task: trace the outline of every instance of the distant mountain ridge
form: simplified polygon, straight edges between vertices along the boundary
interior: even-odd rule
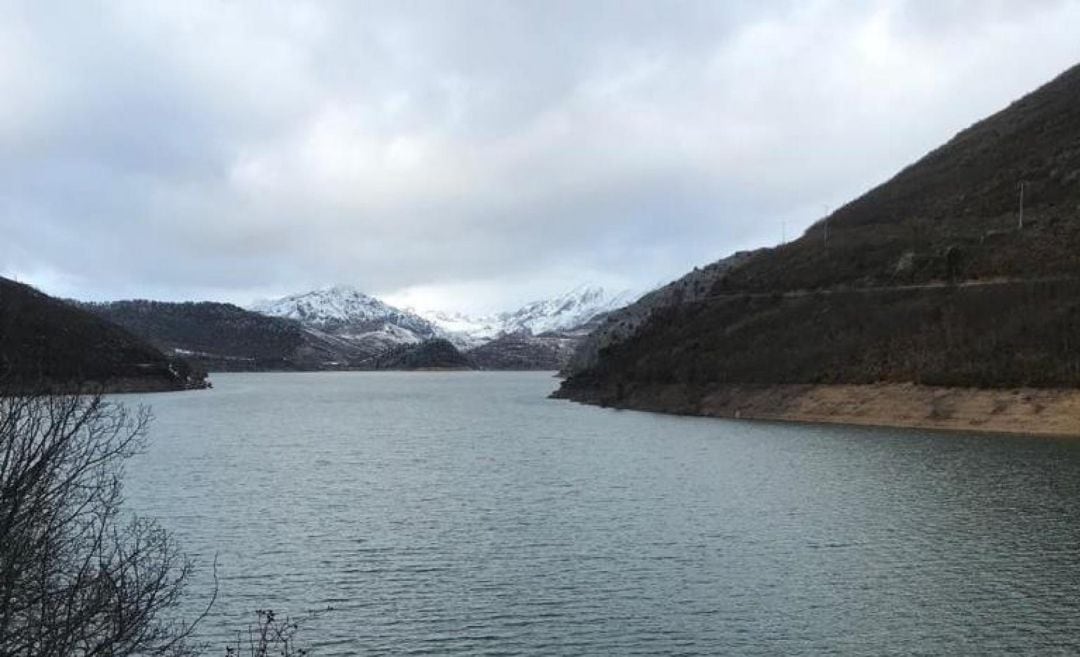
[[[263,315],[294,320],[304,327],[347,341],[358,349],[364,356],[371,356],[401,344],[413,344],[443,336],[437,327],[422,317],[389,305],[352,287],[340,285],[255,303],[250,309]]]
[[[396,308],[353,287],[342,285],[329,287],[291,295],[273,300],[257,302],[249,308],[264,315],[293,319],[307,325],[330,331],[345,329],[371,330],[387,323],[430,338],[436,331],[434,325],[414,313]]]
[[[372,369],[418,367],[426,361],[438,368],[472,366],[488,369],[557,369],[563,366],[581,338],[613,308],[622,303],[630,295],[610,295],[600,288],[583,286],[548,300],[533,302],[517,310],[478,318],[458,314],[432,319],[436,314],[400,309],[349,286],[339,285],[254,303],[249,309],[218,302],[165,302],[138,300],[73,304],[136,334],[171,356],[186,359],[209,371]],[[465,356],[459,363],[439,342],[444,339]]]
[[[557,367],[568,358],[574,347],[567,343],[580,339],[587,333],[583,327],[632,300],[630,293],[609,294],[601,287],[584,285],[552,298],[532,302],[514,311],[481,316],[397,308],[350,286],[339,285],[254,303],[249,309],[262,315],[295,321],[306,330],[342,341],[358,349],[361,359],[374,357],[404,345],[415,345],[438,339],[446,340],[465,353],[484,347],[480,360],[486,366],[497,367],[501,364],[512,364],[516,368],[529,369]],[[503,346],[514,353],[501,358],[498,353]],[[536,336],[526,340],[521,336]]]
[[[477,316],[459,313],[423,312],[418,313],[440,328],[452,339],[474,348],[501,337],[526,333],[534,336],[574,331],[603,315],[632,302],[636,296],[628,291],[610,293],[600,286],[581,285],[557,296],[528,303],[514,311]]]

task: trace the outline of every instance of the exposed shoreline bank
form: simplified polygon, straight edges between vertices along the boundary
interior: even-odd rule
[[[623,386],[622,390],[583,388],[558,391],[551,396],[594,405],[644,411],[723,418],[909,428],[990,433],[1080,437],[1080,389],[1037,389],[1033,388],[989,389],[928,386],[884,383],[864,385],[822,385],[800,384],[758,385],[719,385],[706,388],[679,384]]]

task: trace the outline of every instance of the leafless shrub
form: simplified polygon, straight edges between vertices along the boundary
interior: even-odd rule
[[[142,450],[150,413],[145,407],[133,412],[96,394],[24,394],[0,397],[0,655],[40,657],[155,655],[193,655],[186,641],[195,625],[169,623],[164,617],[177,606],[192,567],[166,530],[147,518],[122,518],[122,478],[126,459]]]
[[[306,649],[297,646],[296,635],[300,628],[300,624],[289,617],[279,618],[273,610],[256,610],[257,622],[248,628],[246,637],[239,633],[235,642],[226,646],[226,657],[304,657],[310,654]]]

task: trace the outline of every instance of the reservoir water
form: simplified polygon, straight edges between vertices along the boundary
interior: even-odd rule
[[[1062,440],[726,421],[607,410],[545,398],[558,382],[547,373],[215,374],[213,391],[119,397],[123,403],[152,405],[151,448],[128,464],[128,507],[159,518],[198,559],[201,569],[188,590],[196,608],[211,588],[210,565],[216,553],[221,592],[202,629],[204,638],[215,643],[248,624],[258,607],[302,617],[309,610],[333,608],[306,621],[300,637],[319,655],[844,655],[1077,654],[1080,650],[1080,442]]]

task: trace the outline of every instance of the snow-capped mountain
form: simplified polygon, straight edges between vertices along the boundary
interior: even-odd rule
[[[484,344],[499,337],[504,332],[502,323],[497,315],[483,316],[471,316],[466,314],[437,311],[417,311],[417,314],[437,327],[444,335],[460,349],[471,349]]]
[[[336,286],[256,303],[250,309],[265,315],[293,319],[312,332],[346,341],[370,354],[379,353],[396,345],[417,343],[435,337],[443,337],[443,331],[427,320],[413,313],[396,308],[349,286]]]
[[[435,327],[429,322],[413,313],[393,307],[352,287],[339,285],[254,304],[251,309],[266,315],[285,317],[297,320],[304,324],[318,328],[335,330],[343,326],[367,326],[373,324],[389,324],[426,337],[434,336]]]
[[[492,342],[504,336],[521,335],[564,334],[576,330],[584,333],[582,328],[595,318],[632,302],[635,298],[629,293],[608,294],[604,289],[593,286],[581,286],[559,296],[530,303],[515,311],[482,316],[432,311],[427,312],[399,309],[349,286],[336,286],[253,304],[250,309],[261,314],[297,320],[311,335],[323,341],[339,340],[370,356],[402,344],[413,344],[434,338],[445,338],[462,350],[469,350]]]
[[[567,331],[581,327],[597,316],[622,307],[634,301],[636,296],[626,290],[612,295],[601,287],[591,286],[580,286],[554,298],[532,302],[514,312],[501,314],[505,334],[527,330],[535,335],[550,332]]]
[[[459,313],[449,313],[433,311],[421,311],[417,313],[446,333],[450,339],[467,348],[475,347],[505,335],[524,333],[535,335],[564,332],[580,328],[596,317],[622,307],[634,301],[635,295],[629,292],[611,294],[598,286],[580,286],[556,297],[532,302],[514,311],[482,316],[472,316]]]

